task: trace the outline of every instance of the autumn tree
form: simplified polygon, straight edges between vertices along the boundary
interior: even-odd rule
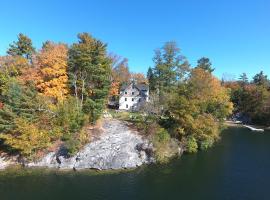
[[[23,69],[30,67],[30,65],[27,60],[26,58],[19,56],[1,56],[0,59],[0,70],[2,75],[5,74],[11,76],[18,76],[22,74]]]
[[[191,98],[196,100],[201,110],[201,112],[210,113],[217,119],[222,121],[226,117],[231,114],[233,106],[230,101],[230,97],[227,88],[223,87],[218,79],[209,73],[209,72],[199,68],[197,68],[192,70],[191,76],[188,82],[188,89]]]
[[[169,126],[174,127],[174,132],[177,133],[181,140],[187,144],[194,145],[194,141],[196,142],[198,147],[202,149],[208,148],[210,146],[219,138],[219,127],[221,122],[232,113],[233,108],[228,91],[225,87],[222,86],[219,80],[211,75],[211,73],[200,68],[194,68],[192,71],[187,83],[179,85],[174,97],[170,100],[169,109],[169,117],[171,122],[174,122]]]
[[[128,59],[124,58],[115,57],[113,61],[112,73],[112,77],[115,82],[119,82],[120,84],[121,85],[129,83],[131,79],[131,75],[128,64]]]
[[[139,84],[148,84],[148,80],[147,79],[143,73],[131,73],[131,80],[134,81]]]
[[[3,90],[7,84],[12,78],[15,79],[19,77],[23,74],[24,70],[29,68],[30,67],[31,67],[27,59],[23,57],[19,56],[3,56],[1,57],[0,58],[0,95],[2,94]]]
[[[21,33],[18,36],[18,40],[17,42],[13,42],[13,44],[10,44],[10,46],[8,50],[7,49],[7,54],[11,55],[12,56],[22,56],[29,60],[31,60],[31,57],[32,55],[35,51],[35,49],[32,44],[32,40],[27,36]]]
[[[116,81],[112,81],[111,84],[109,92],[109,96],[113,98],[114,97],[118,97],[119,96],[120,88],[120,82]]]
[[[225,86],[229,88],[230,88],[231,92],[230,91],[231,100],[234,104],[235,109],[234,110],[234,114],[240,118],[238,119],[246,123],[253,123],[265,125],[270,125],[270,93],[268,89],[269,88],[264,85],[265,84],[259,85],[252,83],[248,83],[244,84],[241,82],[233,82],[229,83],[226,83]]]
[[[78,34],[79,41],[71,46],[68,53],[69,55],[68,64],[69,80],[71,87],[73,93],[77,100],[77,106],[83,109],[84,112],[88,114],[91,122],[95,122],[102,112],[106,102],[110,86],[111,64],[110,66],[111,59],[107,56],[106,45],[99,40],[94,38],[87,33]]]
[[[67,52],[68,50],[66,45],[62,44],[56,44],[49,41],[38,54],[37,57],[36,67],[38,68],[38,76],[36,82],[37,87],[40,92],[46,96],[50,97],[57,101],[61,101],[65,98],[68,93],[68,88],[67,84],[68,80],[67,71]]]
[[[11,77],[3,86],[1,92],[1,102],[3,102],[3,106],[0,110],[0,140],[7,146],[12,150],[18,150],[22,155],[27,156],[35,152],[32,151],[44,148],[50,142],[50,138],[48,132],[50,127],[46,127],[46,130],[42,128],[46,123],[44,116],[52,121],[54,115],[47,107],[46,103],[41,96],[39,96],[34,85],[24,85],[14,77]],[[54,131],[51,132],[50,137]]]
[[[109,57],[111,61],[111,76],[110,81],[111,79],[111,84],[109,94],[109,98],[114,101],[118,99],[119,97],[120,88],[121,86],[130,82],[131,75],[129,71],[128,62],[129,61],[125,58],[122,58],[119,56],[115,54],[110,54]]]
[[[47,132],[41,130],[36,126],[32,123],[23,118],[15,118],[14,125],[14,129],[12,129],[9,133],[0,135],[0,139],[2,139],[5,141],[5,145],[9,146],[13,149],[19,151],[21,155],[26,156],[33,156],[37,151],[45,148],[49,146],[50,142],[50,138]]]

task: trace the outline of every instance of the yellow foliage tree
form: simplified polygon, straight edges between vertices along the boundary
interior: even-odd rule
[[[186,84],[179,85],[177,92],[173,97],[169,105],[171,116],[176,123],[176,130],[180,137],[186,144],[189,152],[196,152],[197,148],[204,149],[208,148],[219,138],[220,128],[224,119],[232,113],[233,107],[227,88],[223,87],[218,79],[208,72],[200,68],[196,68],[192,70],[189,80],[188,79]]]
[[[50,139],[48,135],[45,131],[39,130],[39,128],[33,124],[22,118],[18,118],[15,121],[15,125],[17,127],[13,130],[6,134],[0,134],[0,138],[4,140],[6,145],[8,145],[14,149],[16,149],[20,151],[22,155],[26,156],[30,156],[34,154],[37,151],[47,147],[50,143]]]
[[[210,73],[200,68],[194,68],[191,74],[191,77],[189,81],[190,89],[190,99],[194,100],[203,109],[205,104],[205,109],[208,109],[207,112],[216,115],[214,116],[220,119],[225,117],[231,114],[233,109],[233,104],[230,100],[230,96],[227,88],[222,86],[220,81]],[[202,109],[202,112],[206,110]]]
[[[66,98],[66,96],[68,93],[68,89],[67,84],[68,80],[67,71],[67,52],[68,50],[66,45],[62,44],[56,44],[49,42],[43,48],[37,56],[36,62],[38,73],[38,79],[36,80],[36,84],[39,91],[46,96],[50,97],[58,101],[61,101]]]

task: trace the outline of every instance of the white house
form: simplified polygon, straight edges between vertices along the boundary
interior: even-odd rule
[[[149,101],[149,86],[145,84],[137,84],[133,82],[128,85],[126,85],[122,86],[120,90],[119,105],[119,109],[122,110],[138,110],[145,102]]]

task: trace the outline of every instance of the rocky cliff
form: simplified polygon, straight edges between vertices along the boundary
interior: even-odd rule
[[[88,144],[80,151],[74,156],[69,158],[61,152],[61,149],[56,152],[52,152],[48,154],[40,160],[36,162],[26,163],[25,166],[28,167],[46,167],[51,168],[70,169],[74,169],[78,170],[83,169],[97,169],[101,170],[110,169],[119,169],[134,168],[141,165],[150,163],[154,162],[153,153],[153,147],[148,140],[143,138],[138,132],[129,128],[126,123],[121,121],[110,119],[106,119],[103,124],[102,133],[98,139]]]

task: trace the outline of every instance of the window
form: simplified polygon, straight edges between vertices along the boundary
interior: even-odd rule
[[[138,101],[141,102],[141,98],[140,97]]]
[[[132,92],[132,95],[134,95],[134,92]]]
[[[127,101],[127,98],[125,98],[125,101]]]
[[[132,98],[132,101],[134,101],[134,98]]]
[[[127,94],[127,92],[124,93]]]
[[[126,104],[126,108],[128,108],[128,104]]]

